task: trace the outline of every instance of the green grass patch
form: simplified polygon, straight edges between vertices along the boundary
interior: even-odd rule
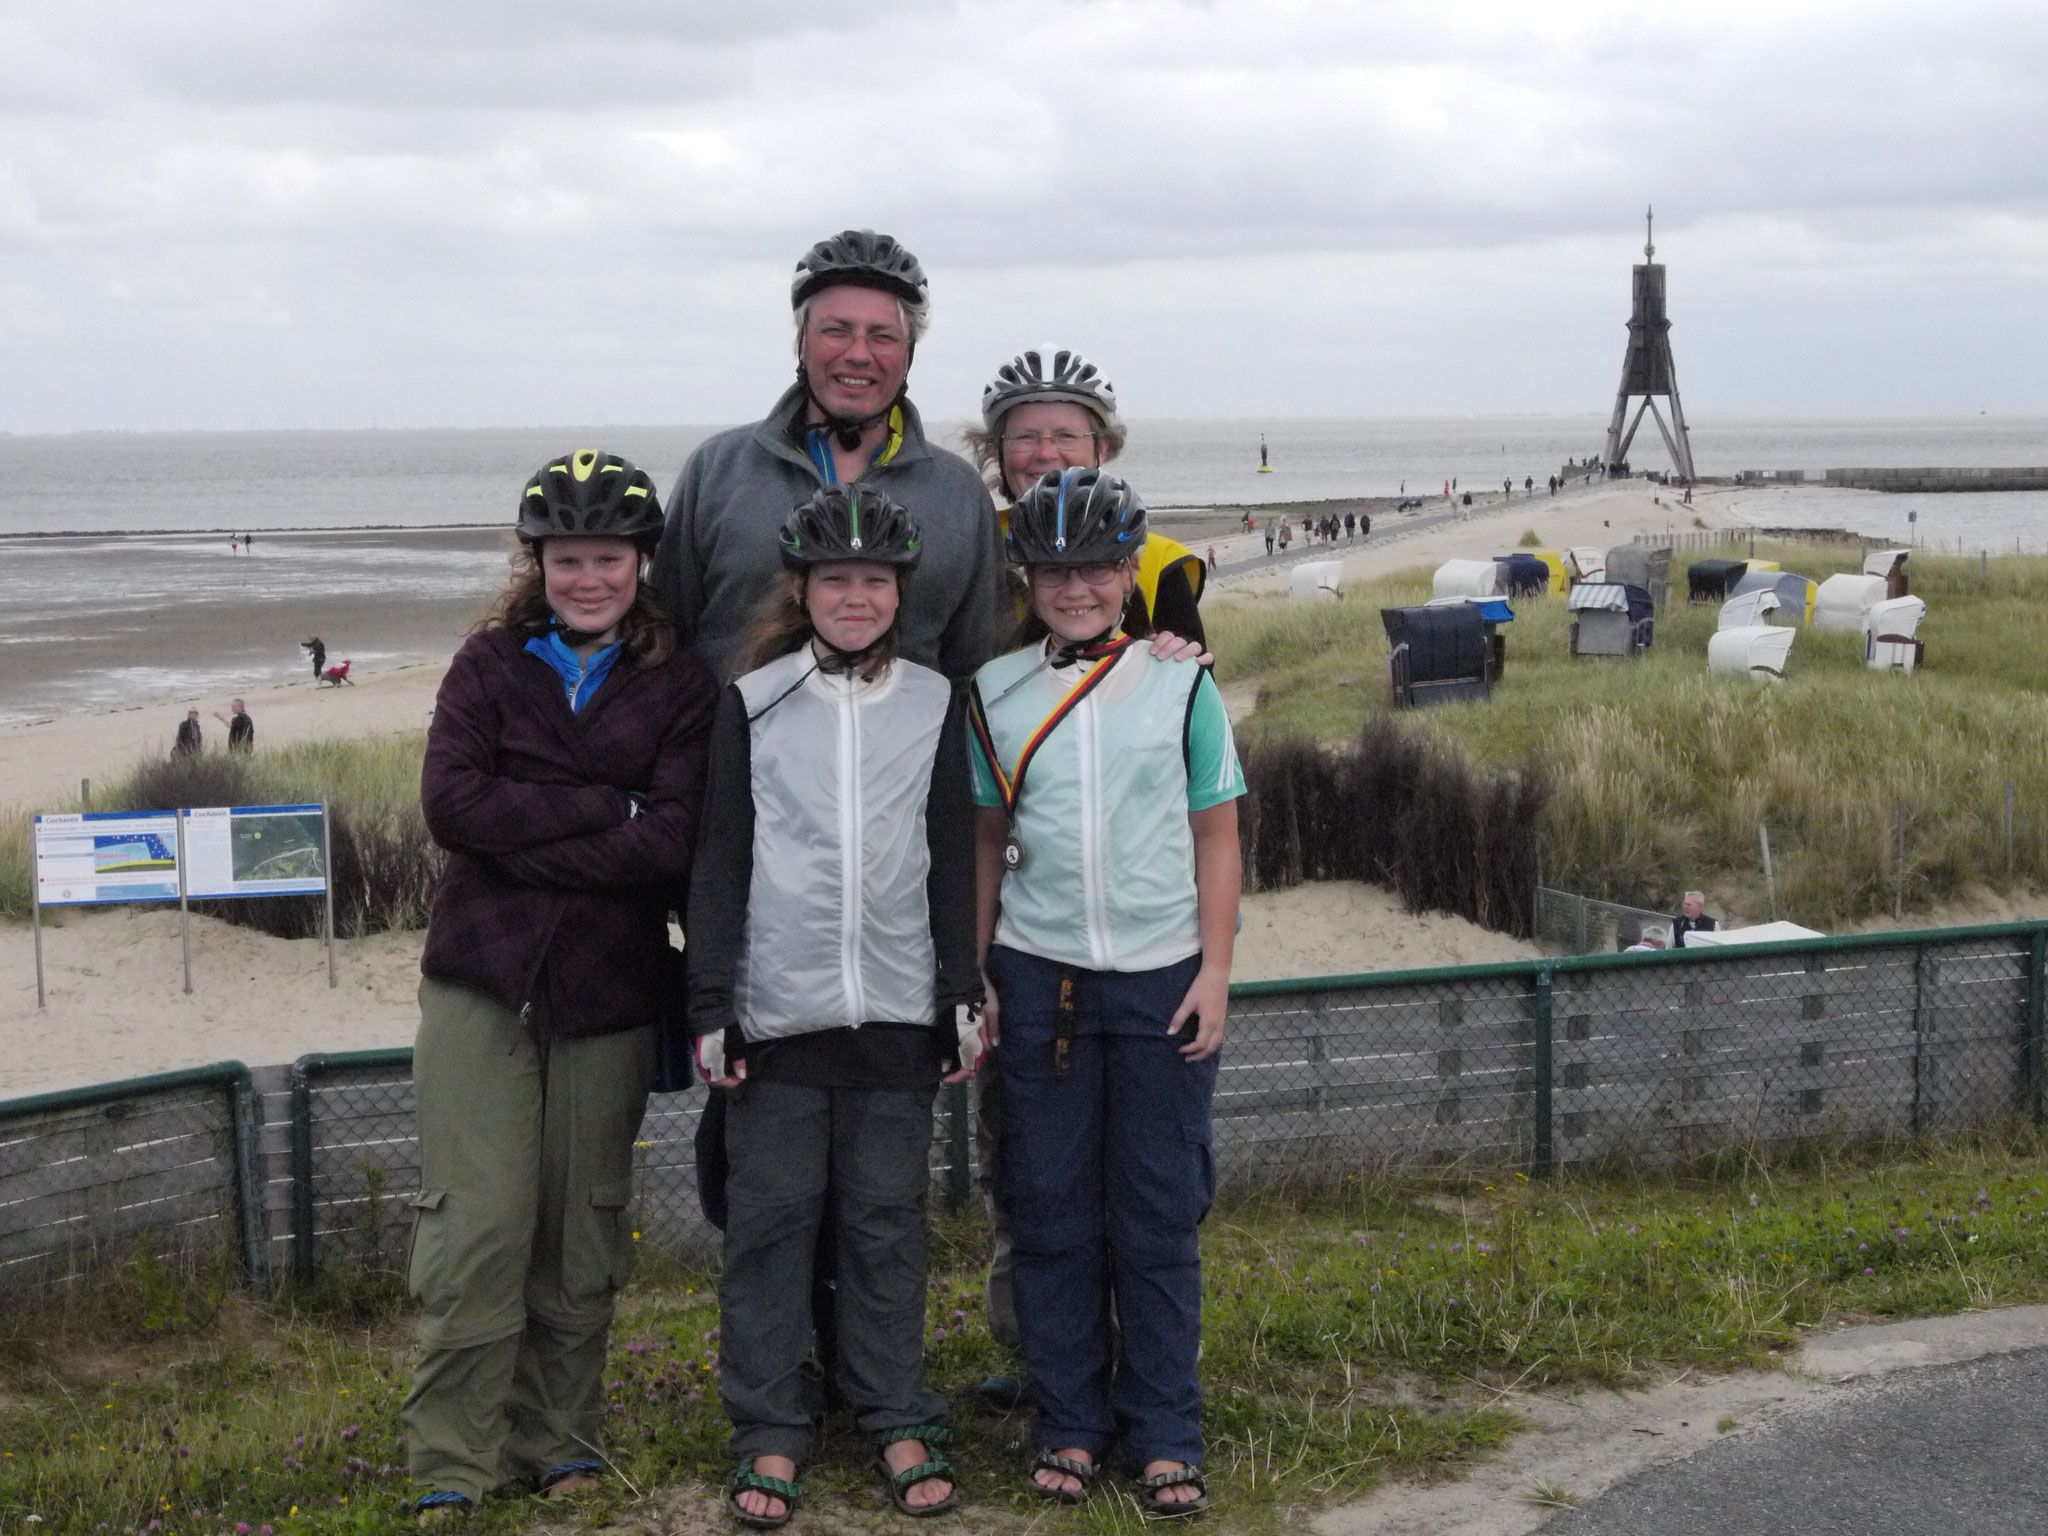
[[[1324,1191],[1225,1202],[1205,1228],[1207,1435],[1219,1530],[1284,1529],[1306,1508],[1361,1492],[1390,1477],[1435,1472],[1510,1438],[1518,1423],[1496,1396],[1508,1384],[1633,1383],[1663,1368],[1762,1365],[1824,1323],[2003,1305],[2048,1297],[2041,1134],[2021,1128],[1882,1162],[1812,1146],[1787,1159],[1730,1152],[1672,1179],[1593,1170],[1534,1184],[1512,1175],[1360,1174]],[[191,1272],[192,1304],[180,1310],[131,1274],[105,1298],[12,1318],[0,1336],[0,1514],[15,1530],[144,1532],[154,1536],[410,1530],[398,1410],[409,1372],[410,1319],[390,1304],[363,1310],[374,1284],[268,1307],[220,1297],[203,1267]],[[573,1505],[576,1524],[593,1528],[684,1500],[702,1509],[727,1469],[716,1385],[718,1317],[712,1276],[672,1270],[637,1282],[622,1301],[609,1373],[609,1451],[620,1473],[607,1491]],[[981,1375],[1013,1367],[982,1324],[984,1229],[965,1219],[938,1222],[928,1320],[928,1370],[955,1405],[957,1454],[974,1529],[1137,1530],[1136,1508],[1113,1487],[1077,1513],[1043,1508],[1023,1491],[1025,1424],[978,1414],[970,1390]],[[836,1414],[807,1473],[815,1522],[840,1510],[864,1523],[884,1509],[863,1442]],[[471,1528],[487,1532],[560,1527],[562,1510],[516,1494],[488,1502]],[[1432,1383],[1443,1401],[1425,1405],[1416,1383]]]
[[[1569,614],[1556,598],[1517,600],[1505,678],[1491,699],[1401,714],[1402,726],[1450,743],[1477,765],[1508,768],[1533,754],[1556,787],[1542,827],[1547,881],[1591,895],[1659,909],[1690,885],[1708,885],[1753,913],[1765,910],[1756,829],[1769,823],[1783,915],[1825,929],[1890,910],[1897,880],[1896,816],[1902,801],[1908,817],[1907,906],[1921,909],[1981,886],[2003,891],[2048,885],[2048,669],[2048,558],[1966,559],[1914,556],[1914,589],[1929,601],[1927,666],[1912,678],[1870,672],[1858,636],[1799,632],[1784,684],[1707,676],[1705,658],[1717,607],[1685,605],[1685,567],[1673,567],[1674,604],[1658,620],[1654,651],[1635,661],[1569,658]],[[1296,735],[1328,743],[1350,739],[1370,717],[1390,714],[1381,608],[1427,600],[1430,573],[1417,569],[1358,585],[1340,602],[1302,605],[1276,595],[1216,606],[1206,622],[1223,684],[1256,689],[1257,707],[1238,727],[1248,741]],[[1851,547],[1758,545],[1757,554],[1817,579],[1860,566]],[[2013,780],[2019,815],[2010,873],[2002,818],[2006,783]]]

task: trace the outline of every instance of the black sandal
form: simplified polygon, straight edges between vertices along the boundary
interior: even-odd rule
[[[536,1491],[543,1495],[551,1493],[557,1486],[575,1477],[581,1476],[593,1478],[602,1476],[607,1469],[603,1461],[585,1459],[561,1464],[550,1469],[537,1480]]]
[[[910,1426],[885,1432],[876,1439],[876,1466],[891,1500],[899,1513],[912,1518],[926,1518],[950,1512],[960,1505],[958,1477],[941,1448],[951,1436],[946,1426],[928,1425]],[[887,1445],[906,1441],[920,1442],[926,1447],[927,1459],[899,1472],[889,1466],[885,1453]],[[931,1480],[946,1480],[950,1486],[948,1496],[934,1503],[916,1506],[908,1501],[907,1492],[919,1483]]]
[[[1039,1452],[1030,1467],[1028,1478],[1031,1489],[1037,1496],[1067,1505],[1078,1505],[1088,1498],[1101,1465],[1093,1461],[1085,1462],[1059,1455],[1048,1449]],[[1080,1484],[1079,1488],[1071,1490],[1045,1484],[1035,1475],[1041,1471],[1051,1471],[1075,1478]]]
[[[1152,1518],[1178,1518],[1200,1514],[1208,1509],[1206,1481],[1198,1466],[1183,1465],[1182,1467],[1139,1479],[1137,1483],[1142,1510]],[[1158,1496],[1164,1489],[1191,1484],[1199,1490],[1196,1499],[1182,1501],[1163,1501]]]
[[[756,1529],[777,1529],[789,1524],[805,1492],[801,1482],[772,1477],[756,1472],[751,1461],[737,1465],[726,1484],[725,1497],[728,1512],[739,1524]],[[778,1516],[752,1514],[737,1504],[738,1495],[749,1491],[758,1492],[783,1501],[785,1511]]]

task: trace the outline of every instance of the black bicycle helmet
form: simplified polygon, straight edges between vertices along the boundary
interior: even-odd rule
[[[878,493],[850,486],[821,487],[794,510],[778,536],[783,565],[793,570],[838,561],[870,561],[912,570],[922,554],[918,527],[904,508]]]
[[[1083,467],[1047,472],[1012,507],[1008,521],[1007,552],[1010,562],[1023,566],[1096,564],[1137,556],[1147,538],[1147,516],[1141,499],[1128,483],[1108,472]]]
[[[651,548],[663,529],[663,516],[651,478],[622,456],[591,449],[580,449],[547,462],[529,481],[521,497],[517,531],[519,538],[530,543],[554,536],[618,536]]]
[[[994,433],[1004,413],[1019,404],[1045,402],[1068,402],[1087,408],[1104,426],[1114,417],[1117,407],[1114,388],[1095,365],[1076,350],[1047,348],[1025,350],[1001,367],[983,390],[981,409],[985,429]]]
[[[824,288],[841,284],[879,289],[915,305],[927,302],[928,284],[917,258],[892,238],[869,230],[847,230],[817,243],[798,261],[792,283],[791,298],[793,310]]]

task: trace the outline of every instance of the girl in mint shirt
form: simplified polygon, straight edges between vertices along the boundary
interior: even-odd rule
[[[1079,1503],[1112,1447],[1121,1447],[1149,1514],[1188,1515],[1206,1508],[1199,1375],[1201,1285],[1198,1228],[1215,1193],[1210,1126],[1240,889],[1236,804],[1244,785],[1222,700],[1204,667],[1160,658],[1117,628],[1147,531],[1143,504],[1126,483],[1095,469],[1048,473],[1012,509],[1007,553],[1026,575],[1031,604],[1024,645],[976,673],[974,706],[978,929],[988,996],[984,1029],[998,1053],[1005,1107],[995,1195],[1014,1227],[1018,1322],[1037,1412],[1032,1488],[1046,1498]]]

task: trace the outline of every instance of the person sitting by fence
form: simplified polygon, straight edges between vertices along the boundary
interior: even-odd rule
[[[984,1029],[996,1051],[1004,1104],[995,1193],[1013,1228],[1015,1297],[1035,1417],[1031,1491],[1068,1504],[1084,1499],[1111,1444],[1120,1441],[1134,1468],[1145,1513],[1174,1517],[1205,1509],[1200,1374],[1201,1282],[1198,1228],[1215,1193],[1209,1131],[1240,887],[1236,802],[1245,786],[1221,699],[1205,668],[1163,658],[1118,630],[1147,528],[1143,504],[1124,482],[1098,470],[1073,469],[1045,475],[1012,509],[1008,556],[1025,571],[1031,606],[1019,649],[982,667],[974,680],[977,930],[989,992]]]
[[[1653,925],[1641,930],[1635,941],[1627,945],[1623,952],[1630,953],[1663,951],[1669,947],[1669,931],[1659,926]]]
[[[714,724],[703,833],[689,893],[688,1002],[702,1075],[726,1095],[725,1256],[720,1284],[720,1397],[733,1426],[727,1509],[741,1523],[761,1529],[787,1524],[804,1492],[797,1478],[825,1404],[822,1379],[810,1374],[814,1256],[829,1206],[837,1223],[837,1360],[822,1361],[874,1447],[887,1494],[901,1514],[930,1517],[958,1506],[954,1474],[944,1455],[946,1402],[923,1381],[929,1155],[936,1088],[971,1076],[980,1045],[973,923],[972,807],[968,797],[963,698],[941,673],[898,657],[900,602],[919,555],[918,529],[901,506],[856,486],[821,488],[786,521],[780,540],[787,580],[764,604]]]
[[[604,1368],[616,1295],[630,1271],[633,1153],[656,1065],[656,1025],[675,1005],[680,972],[667,940],[667,912],[689,873],[717,686],[706,664],[678,646],[674,627],[644,578],[663,521],[651,480],[624,458],[583,449],[549,462],[525,486],[517,528],[521,547],[508,588],[454,657],[437,697],[421,780],[428,831],[449,854],[427,927],[414,1064],[421,1170],[408,1286],[421,1305],[418,1363],[401,1413],[422,1521],[465,1511],[516,1478],[545,1493],[585,1487],[603,1471]]]
[[[1687,934],[1694,932],[1711,932],[1717,929],[1716,919],[1704,913],[1704,895],[1699,890],[1684,892],[1681,915],[1673,920],[1672,929],[1676,948],[1684,948]]]

